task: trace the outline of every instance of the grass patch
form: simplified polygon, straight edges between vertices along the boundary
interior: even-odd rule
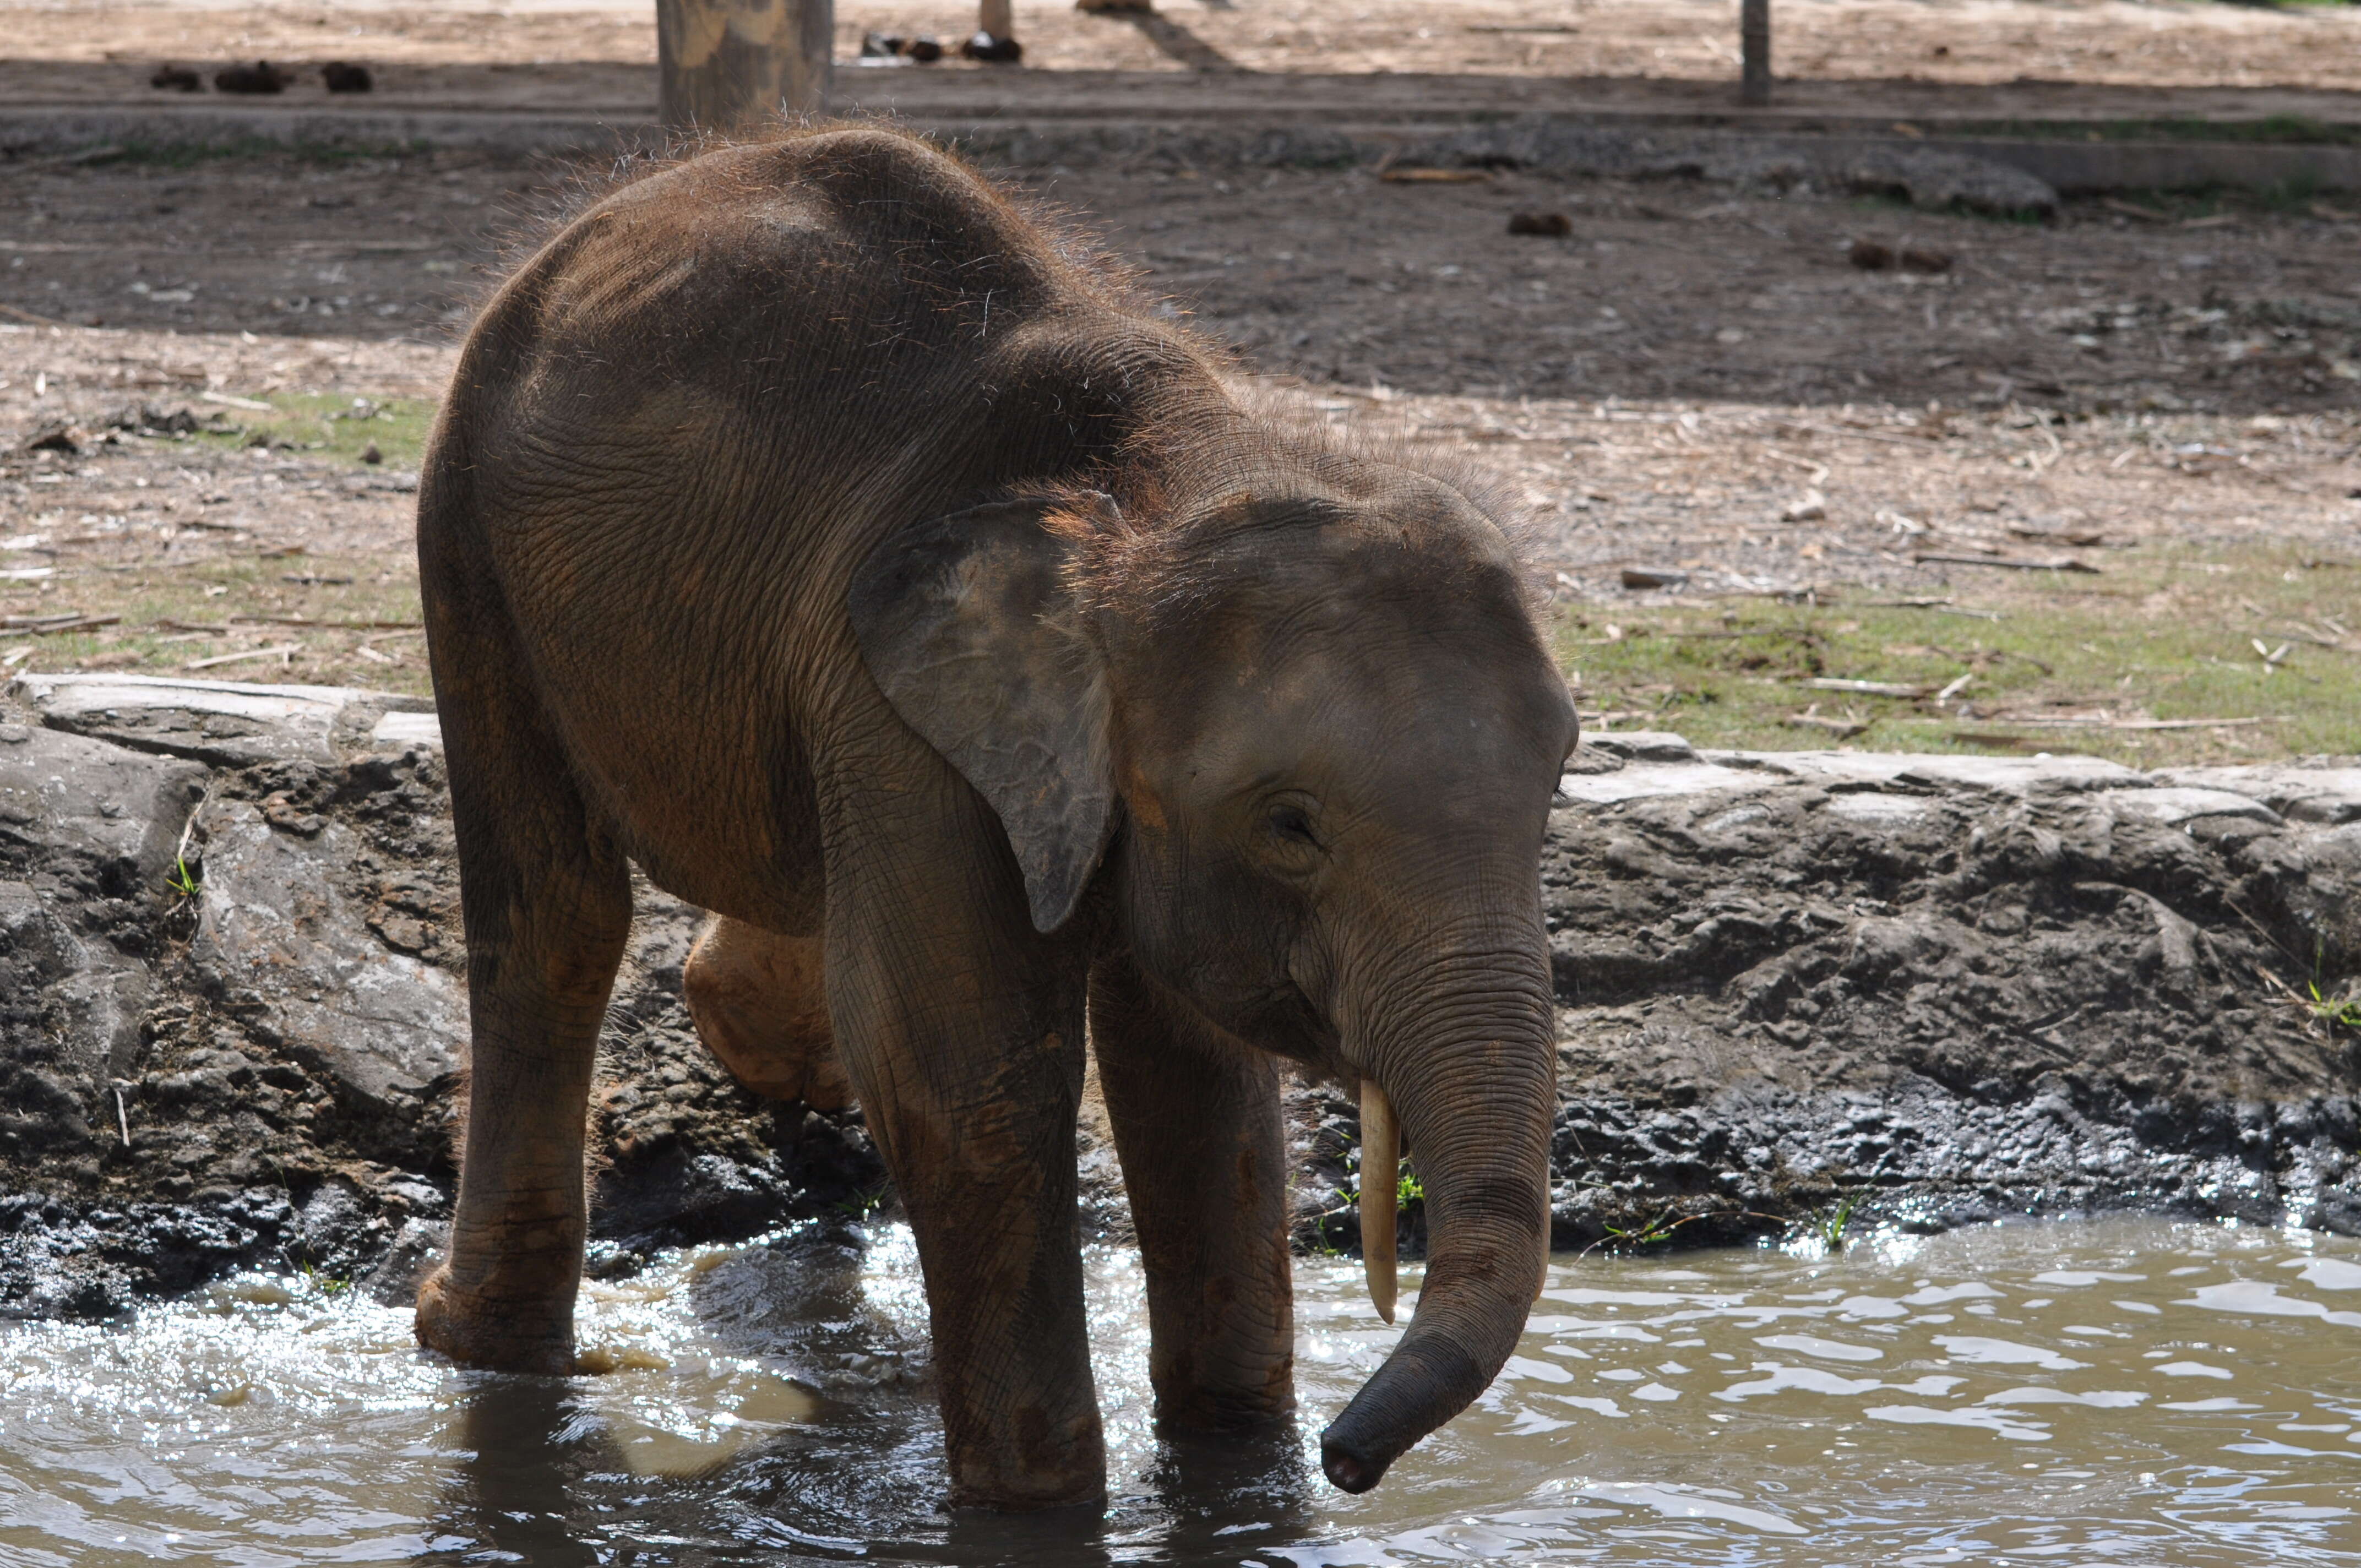
[[[2143,766],[2361,751],[2361,562],[2321,563],[2314,551],[2276,545],[2228,550],[2162,544],[2091,553],[2103,573],[2054,583],[1992,582],[2037,575],[1955,567],[1951,605],[1900,607],[1904,593],[1859,589],[1814,607],[1741,598],[1668,606],[1567,606],[1558,621],[1557,648],[1586,713],[1615,713],[1612,728],[1675,729],[1698,745],[1751,750],[1818,749],[1835,745],[1885,751],[2088,753]],[[1813,679],[1863,681],[1916,688],[1925,695],[1888,696],[1811,687]],[[2146,729],[2117,727],[2147,719],[2246,719],[2228,727]],[[1966,676],[1947,703],[1935,697]]]
[[[319,455],[361,466],[368,446],[377,445],[383,466],[414,470],[418,466],[438,407],[433,400],[395,399],[382,401],[318,394],[277,393],[256,400],[270,403],[269,411],[224,409],[229,422],[219,429],[201,428],[192,439],[231,449],[261,444]]]
[[[432,695],[423,638],[401,629],[420,622],[422,612],[414,570],[377,558],[310,554],[256,554],[170,568],[160,565],[131,572],[103,574],[73,584],[72,608],[122,617],[120,623],[87,631],[45,636],[24,644],[0,633],[0,650],[29,645],[32,651],[16,668],[55,672],[78,669],[254,682],[349,685],[416,696]],[[189,664],[235,652],[262,655],[190,670]]]

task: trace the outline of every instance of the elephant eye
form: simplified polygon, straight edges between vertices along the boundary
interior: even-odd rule
[[[1290,803],[1281,803],[1272,806],[1268,816],[1272,831],[1282,839],[1317,849],[1320,842],[1313,832],[1307,814],[1301,807]]]

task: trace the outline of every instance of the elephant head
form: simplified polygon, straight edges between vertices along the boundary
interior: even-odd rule
[[[1503,531],[1455,488],[1397,467],[1356,463],[1257,488],[1226,482],[1193,502],[1137,499],[1132,515],[1093,492],[993,505],[916,526],[877,549],[857,577],[850,601],[866,663],[898,712],[984,795],[1006,829],[1039,929],[1055,929],[1097,883],[1140,972],[1222,1031],[1362,1086],[1372,1145],[1389,1110],[1416,1157],[1428,1210],[1429,1268],[1415,1317],[1389,1358],[1323,1435],[1326,1474],[1349,1492],[1373,1486],[1394,1458],[1477,1396],[1510,1354],[1538,1288],[1547,1243],[1547,1144],[1554,1086],[1551,992],[1536,870],[1551,795],[1576,731],[1571,696],[1536,632]]]

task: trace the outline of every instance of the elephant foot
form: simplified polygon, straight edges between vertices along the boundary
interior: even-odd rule
[[[684,996],[699,1037],[741,1084],[754,1093],[780,1101],[800,1101],[817,1111],[836,1111],[851,1102],[851,1084],[837,1058],[824,996],[820,938],[786,938],[725,918],[716,918],[702,931],[684,968]]]
[[[513,1301],[492,1301],[468,1296],[451,1285],[447,1264],[432,1273],[419,1288],[413,1330],[420,1344],[466,1366],[483,1370],[563,1376],[577,1370],[570,1316],[558,1321],[546,1310]]]
[[[1104,1472],[1102,1467],[1084,1475],[1012,1476],[999,1474],[983,1481],[954,1481],[948,1503],[952,1508],[1002,1513],[1041,1512],[1064,1508],[1103,1508],[1107,1498]]]

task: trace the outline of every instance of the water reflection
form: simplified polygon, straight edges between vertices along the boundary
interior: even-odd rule
[[[580,1321],[601,1376],[541,1380],[459,1374],[415,1354],[406,1315],[299,1280],[246,1280],[147,1313],[127,1328],[33,1323],[0,1329],[0,1564],[119,1563],[920,1563],[1356,1565],[1487,1562],[1857,1565],[1982,1562],[2361,1564],[2361,1246],[2334,1237],[2118,1219],[2001,1227],[1931,1239],[1885,1235],[1837,1258],[1750,1249],[1642,1260],[1559,1260],[1515,1358],[1477,1407],[1400,1463],[1378,1492],[1346,1498],[1318,1476],[1315,1432],[1397,1338],[1369,1313],[1355,1265],[1306,1259],[1299,1268],[1299,1423],[1253,1438],[1176,1438],[1153,1424],[1137,1256],[1110,1247],[1090,1256],[1091,1329],[1112,1458],[1109,1508],[1013,1519],[940,1512],[943,1474],[916,1259],[906,1232],[811,1225],[754,1245],[671,1256],[639,1278],[587,1285]]]
[[[460,1396],[456,1435],[464,1452],[452,1489],[451,1502],[436,1521],[420,1562],[521,1562],[544,1568],[590,1568],[603,1558],[573,1522],[573,1483],[591,1466],[592,1449],[605,1435],[598,1414],[566,1378],[473,1376]]]

